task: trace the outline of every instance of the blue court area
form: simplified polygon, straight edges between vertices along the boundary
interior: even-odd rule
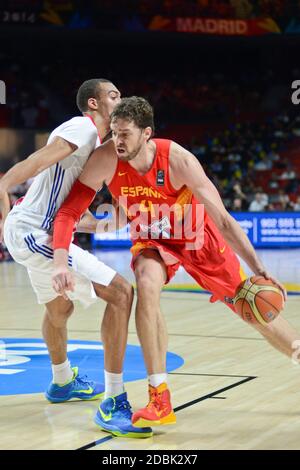
[[[40,339],[6,338],[0,339],[0,395],[10,395],[39,393],[44,392],[52,377],[49,356],[44,342]],[[68,356],[72,366],[78,366],[80,374],[86,374],[92,379],[99,382],[103,382],[104,356],[102,344],[99,342],[72,340],[68,342]],[[140,346],[132,345],[127,345],[124,369],[124,378],[125,382],[143,379],[147,376]],[[167,370],[170,372],[180,367],[184,364],[184,360],[179,356],[171,352],[167,352]]]

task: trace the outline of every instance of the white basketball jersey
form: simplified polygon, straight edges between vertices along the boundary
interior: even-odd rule
[[[13,208],[10,215],[35,228],[40,228],[51,233],[55,215],[69,193],[71,188],[75,181],[79,176],[86,162],[91,154],[101,143],[99,138],[97,129],[93,122],[89,117],[77,116],[65,122],[55,129],[50,135],[47,144],[51,143],[54,138],[58,136],[79,147],[74,152],[63,160],[45,170],[33,179],[34,180],[22,202]]]

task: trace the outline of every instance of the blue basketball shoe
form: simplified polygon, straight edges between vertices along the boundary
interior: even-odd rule
[[[93,400],[98,399],[102,397],[104,392],[104,385],[96,383],[92,380],[88,380],[87,376],[80,377],[78,374],[78,367],[73,367],[73,377],[71,381],[63,385],[53,384],[55,383],[51,382],[46,391],[45,395],[48,401],[54,403],[58,403],[63,402],[74,399],[85,400]]]
[[[145,427],[137,428],[132,425],[131,420],[132,414],[131,407],[127,399],[127,393],[125,392],[117,396],[107,398],[100,404],[94,419],[95,423],[103,430],[111,433],[112,435],[120,437],[141,438],[147,438],[153,435],[152,429],[149,427]]]

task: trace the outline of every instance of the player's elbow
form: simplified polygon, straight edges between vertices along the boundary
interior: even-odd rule
[[[230,214],[226,212],[219,217],[218,224],[217,223],[219,230],[223,233],[225,233],[231,230],[232,224],[232,222]]]
[[[63,151],[67,152],[72,153],[78,148],[77,145],[74,144],[60,137],[56,137],[50,145],[53,145],[57,151]]]

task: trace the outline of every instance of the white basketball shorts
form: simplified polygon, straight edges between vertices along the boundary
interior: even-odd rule
[[[47,303],[56,298],[57,294],[52,287],[52,275],[54,270],[53,257],[52,236],[47,234],[45,231],[35,228],[22,221],[14,214],[9,214],[6,220],[4,228],[4,241],[11,255],[15,261],[26,266],[33,289],[37,296],[38,303],[43,304]],[[116,273],[113,269],[106,265],[89,252],[71,243],[69,254],[69,267],[73,271],[75,283],[74,292],[68,291],[68,297],[72,300],[78,300],[86,307],[95,302],[97,298],[92,282],[106,286],[110,284]]]

